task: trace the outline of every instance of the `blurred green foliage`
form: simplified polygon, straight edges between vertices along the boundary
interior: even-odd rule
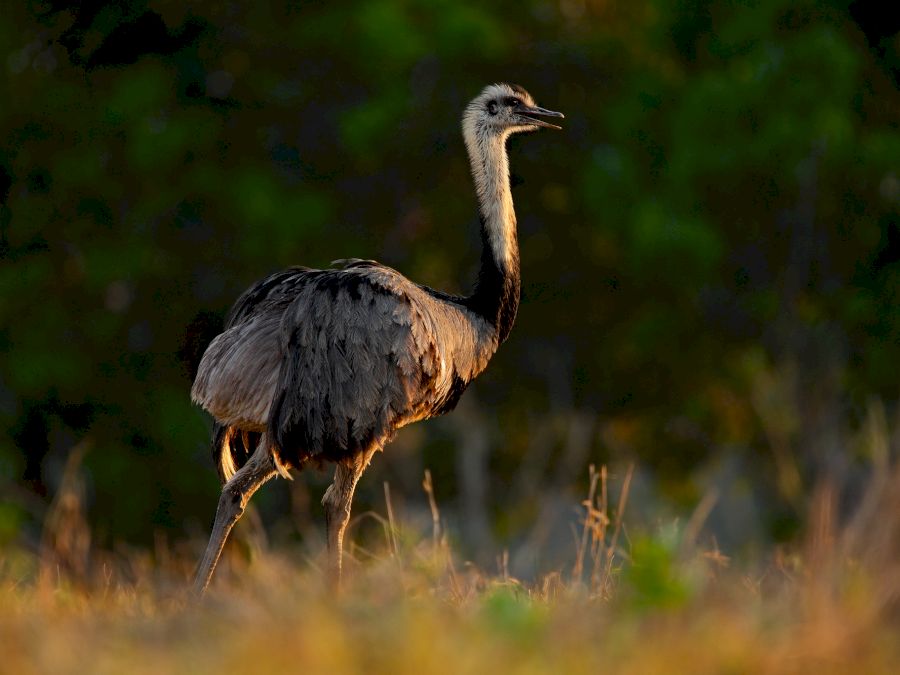
[[[87,436],[92,521],[101,537],[148,543],[155,528],[178,532],[209,517],[217,488],[207,456],[208,420],[189,403],[190,366],[219,327],[227,307],[253,280],[288,264],[320,266],[341,257],[377,258],[427,285],[465,292],[477,261],[475,204],[457,121],[464,104],[490,81],[519,81],[543,104],[566,113],[565,132],[514,140],[511,150],[523,261],[523,300],[515,333],[468,396],[486,404],[492,510],[514,512],[523,497],[511,490],[540,426],[568,411],[588,411],[594,420],[587,457],[577,458],[554,487],[575,490],[586,462],[637,459],[681,506],[694,503],[711,468],[733,460],[758,492],[760,513],[774,528],[793,501],[789,481],[774,478],[795,466],[806,483],[820,471],[845,470],[854,458],[822,441],[821,433],[853,434],[873,397],[896,406],[900,332],[900,113],[898,37],[863,3],[763,0],[754,3],[572,0],[492,3],[365,0],[336,4],[180,4],[155,1],[120,3],[13,2],[0,16],[3,78],[0,128],[0,464],[10,487],[50,500],[69,448]],[[445,427],[433,424],[410,438],[419,460],[400,450],[383,475],[415,491],[421,476],[401,465],[430,466],[451,507],[461,480]],[[564,431],[539,450],[551,465],[565,454]]]
[[[480,610],[486,621],[496,631],[522,643],[525,647],[544,629],[549,615],[547,607],[534,600],[523,589],[512,586],[498,586],[487,591],[483,605]]]
[[[679,574],[677,555],[674,537],[664,535],[654,537],[642,536],[635,539],[632,543],[631,553],[633,564],[625,568],[625,587],[631,596],[630,600],[634,607],[641,610],[656,609],[672,609],[684,605],[691,597],[691,588],[684,574]]]

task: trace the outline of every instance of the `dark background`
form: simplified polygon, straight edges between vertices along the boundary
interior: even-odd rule
[[[565,130],[513,139],[510,148],[522,254],[523,300],[512,336],[451,417],[405,429],[363,478],[355,511],[384,510],[383,480],[404,519],[426,517],[421,473],[430,467],[444,515],[464,555],[485,563],[506,547],[524,575],[567,555],[589,464],[610,464],[614,482],[631,461],[637,466],[631,507],[649,523],[689,512],[705,494],[717,497],[708,528],[730,554],[793,539],[805,524],[807,494],[824,480],[837,485],[848,505],[889,447],[878,443],[896,418],[900,351],[900,25],[883,3],[595,1],[476,2],[356,0],[344,3],[7,2],[0,26],[0,544],[35,544],[73,448],[83,449],[83,499],[94,546],[150,546],[160,535],[175,542],[206,536],[219,489],[208,449],[209,418],[189,402],[191,368],[239,293],[257,278],[289,264],[320,266],[344,257],[376,258],[424,284],[467,292],[479,259],[475,202],[458,121],[463,106],[488,82],[510,81],[524,85],[542,106],[566,112]],[[258,498],[269,533],[321,545],[319,496],[330,476],[311,472],[268,486]]]

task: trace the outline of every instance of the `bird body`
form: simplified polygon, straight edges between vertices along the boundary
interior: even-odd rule
[[[229,532],[257,488],[278,472],[286,477],[309,461],[336,463],[335,479],[324,498],[333,581],[340,579],[342,540],[356,483],[375,451],[382,449],[397,429],[416,421],[449,412],[509,334],[518,309],[520,290],[519,261],[515,215],[510,191],[506,141],[511,133],[555,126],[534,116],[563,116],[536,106],[528,93],[514,85],[490,85],[465,109],[462,126],[479,204],[483,245],[479,276],[471,296],[453,296],[410,281],[394,269],[369,260],[336,261],[343,267],[321,270],[297,267],[273,274],[250,287],[231,309],[224,332],[212,341],[203,356],[192,389],[192,398],[216,418],[213,451],[224,485],[210,542],[199,568],[195,584],[198,594],[206,588]]]
[[[315,270],[299,268],[278,272],[252,286],[236,304],[224,330],[206,350],[191,395],[224,426],[251,432],[271,431],[275,461],[284,470],[300,466],[308,459],[338,461],[365,449],[376,440],[388,441],[392,432],[412,422],[451,411],[470,381],[483,371],[500,342],[495,327],[465,304],[466,299],[449,296],[412,282],[390,268],[371,261],[352,261],[342,269]],[[231,448],[221,448],[224,479],[232,477],[235,463],[226,456]]]

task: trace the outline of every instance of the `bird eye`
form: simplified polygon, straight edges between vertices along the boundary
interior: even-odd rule
[[[520,99],[515,98],[511,99],[511,105],[516,106],[521,104],[521,101],[519,100]]]
[[[488,112],[492,115],[496,115],[498,111],[498,107],[496,102],[494,101],[490,101],[487,106]]]

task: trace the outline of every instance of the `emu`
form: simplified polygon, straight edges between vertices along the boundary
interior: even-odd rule
[[[210,343],[202,358],[191,392],[192,399],[215,417],[213,452],[223,487],[208,545],[198,567],[193,590],[200,596],[206,590],[229,533],[257,489],[277,473],[285,477],[308,462],[337,464],[333,482],[324,494],[329,577],[334,589],[340,586],[343,540],[356,484],[376,451],[381,450],[399,427],[451,411],[470,382],[480,374],[512,328],[520,298],[520,276],[516,221],[510,189],[506,141],[511,134],[557,126],[539,118],[562,118],[563,114],[537,107],[529,93],[517,85],[497,84],[486,87],[464,110],[462,128],[479,204],[483,247],[479,274],[471,296],[454,296],[412,282],[393,269],[371,260],[337,260],[329,270],[295,267],[272,274],[246,290],[227,315],[225,330]]]

